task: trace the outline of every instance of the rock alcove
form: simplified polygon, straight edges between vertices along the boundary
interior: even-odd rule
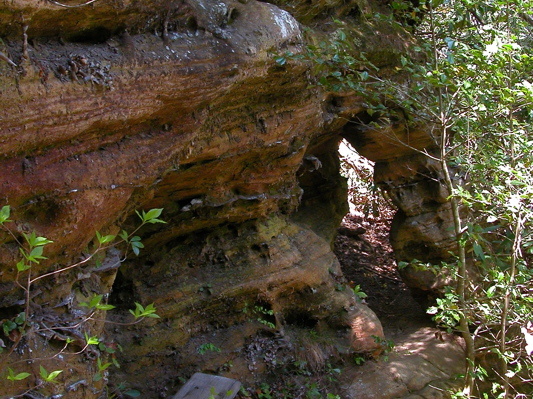
[[[446,256],[451,246],[446,195],[438,185],[439,167],[398,143],[395,138],[407,139],[412,147],[431,149],[432,141],[424,130],[407,131],[402,121],[377,128],[369,123],[362,100],[352,95],[329,94],[309,85],[309,66],[296,62],[281,67],[273,61],[273,53],[301,50],[305,44],[303,25],[312,23],[317,34],[328,30],[331,15],[359,23],[365,49],[383,69],[407,47],[401,33],[375,31],[359,18],[363,10],[383,7],[377,2],[314,2],[310,8],[297,2],[223,1],[96,1],[89,6],[66,8],[48,1],[17,0],[0,5],[0,102],[1,156],[0,199],[11,206],[10,233],[1,230],[0,311],[6,320],[26,308],[15,265],[19,256],[17,240],[33,231],[54,241],[46,249],[47,259],[32,268],[33,276],[49,275],[32,283],[30,315],[33,323],[18,350],[1,354],[7,363],[17,362],[38,375],[37,359],[49,370],[62,366],[61,383],[43,387],[44,395],[63,394],[70,398],[100,398],[106,388],[126,383],[150,398],[170,396],[185,379],[197,371],[225,374],[253,385],[272,372],[281,373],[280,360],[304,360],[312,371],[322,371],[329,357],[355,352],[373,357],[383,349],[373,336],[384,337],[377,315],[346,290],[338,289],[346,282],[332,248],[333,239],[346,211],[346,182],[339,174],[338,142],[345,137],[361,155],[375,162],[375,181],[387,191],[399,209],[392,226],[392,242],[398,259],[434,260]],[[146,225],[138,233],[145,247],[139,256],[127,256],[120,245],[87,262],[96,231],[109,235],[134,230],[139,221],[134,211],[162,208],[166,224]],[[82,350],[85,335],[100,337],[105,346],[78,356],[58,355],[68,336]],[[117,309],[99,312],[80,326],[80,303],[100,294]],[[155,304],[159,318],[132,325],[128,310],[134,302]],[[412,288],[429,292],[443,282],[409,271],[402,276]],[[98,379],[97,357],[106,352],[122,366]],[[35,387],[35,378],[3,387],[7,396]],[[52,271],[78,262],[82,265],[57,274]]]

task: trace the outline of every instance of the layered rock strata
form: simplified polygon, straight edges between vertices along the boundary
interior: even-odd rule
[[[405,158],[410,155],[387,143],[374,146],[358,142],[365,134],[353,131],[347,121],[365,109],[359,99],[328,96],[309,85],[309,67],[298,63],[280,67],[273,60],[273,54],[302,49],[302,28],[291,14],[272,4],[256,1],[98,1],[85,6],[68,0],[63,8],[50,1],[16,0],[0,6],[0,91],[1,205],[10,204],[12,212],[7,231],[1,231],[0,306],[6,319],[28,309],[25,336],[6,343],[18,350],[2,354],[5,364],[21,364],[33,377],[8,388],[10,396],[39,385],[39,364],[52,371],[61,362],[60,383],[40,386],[43,395],[68,394],[68,398],[99,398],[108,388],[125,382],[148,398],[166,395],[180,383],[179,379],[199,370],[218,372],[252,381],[275,366],[261,351],[264,335],[275,334],[288,353],[306,354],[304,338],[313,330],[328,338],[316,345],[308,361],[318,370],[329,355],[352,351],[375,354],[380,348],[372,336],[383,336],[376,315],[342,288],[345,284],[329,244],[346,208],[344,179],[340,178],[337,145],[341,137],[355,135],[356,148],[382,168],[380,181],[400,182],[407,177],[386,171],[387,164],[432,166]],[[140,222],[133,210],[162,208],[165,224],[147,225],[137,232],[145,246],[138,258],[119,246],[88,259],[97,246],[94,235],[133,231]],[[20,256],[18,247],[31,231],[55,241],[46,247],[46,259],[32,267],[30,280],[14,267]],[[397,248],[413,251],[409,243],[446,243],[446,238],[401,227]],[[128,309],[134,302],[155,304],[160,318],[133,325]],[[90,312],[81,305],[98,294],[118,309]],[[102,356],[114,358],[123,365],[119,371],[99,371],[97,359]],[[349,2],[339,16],[357,18],[358,2]],[[208,342],[221,350],[202,357],[199,348]],[[86,348],[88,337],[99,336],[101,344]],[[317,2],[317,15],[327,16],[330,9]],[[395,53],[394,40],[379,39]],[[80,265],[58,273],[53,272],[80,261]],[[348,111],[341,101],[352,101]],[[234,367],[223,367],[232,359]]]

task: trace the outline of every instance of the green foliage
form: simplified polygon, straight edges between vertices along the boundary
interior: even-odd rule
[[[445,328],[448,332],[452,332],[456,330],[461,318],[461,311],[458,302],[458,296],[449,286],[443,298],[436,298],[436,305],[429,307],[427,311],[428,314],[434,315],[434,319],[440,327]]]
[[[208,352],[221,352],[221,349],[215,345],[211,343],[204,343],[197,348],[197,352],[201,355],[202,355]]]
[[[385,355],[390,353],[394,349],[395,345],[393,341],[388,339],[373,335],[372,337],[376,343],[380,345],[383,349],[383,352]]]
[[[102,236],[97,230],[96,232],[96,236],[98,241],[100,245],[103,245],[111,242],[115,240],[116,236],[114,235],[108,235]]]
[[[96,336],[89,336],[86,332],[84,335],[86,343],[87,346],[92,345],[99,345],[100,343],[100,341],[98,337]]]
[[[21,312],[13,319],[8,319],[3,321],[2,324],[2,329],[5,336],[9,336],[9,334],[13,331],[17,329],[20,331],[22,330],[24,325],[25,325],[26,319],[26,314],[25,312]]]
[[[391,5],[393,18],[381,15],[377,17],[398,27],[402,22],[415,35],[416,43],[394,66],[396,75],[384,74],[358,51],[346,25],[337,22],[338,29],[328,40],[308,48],[305,53],[297,55],[286,54],[276,62],[288,62],[292,59],[303,59],[312,62],[316,83],[327,90],[353,92],[364,98],[370,120],[366,125],[370,129],[395,121],[401,121],[409,126],[426,126],[440,155],[410,147],[450,168],[443,168],[449,177],[443,183],[451,194],[449,200],[453,210],[458,249],[457,258],[438,264],[412,260],[398,266],[447,274],[456,281],[429,310],[439,324],[451,331],[460,331],[472,350],[477,339],[501,360],[492,370],[482,368],[474,360],[487,354],[488,349],[480,349],[477,357],[470,351],[465,390],[458,397],[472,397],[471,380],[477,381],[481,391],[484,381],[494,379],[492,396],[505,398],[532,392],[533,368],[532,359],[521,350],[525,339],[515,333],[530,320],[532,311],[533,195],[533,144],[531,125],[533,118],[533,86],[531,75],[533,68],[532,35],[533,31],[532,2],[528,0],[512,2],[495,0],[473,1],[421,1],[416,8],[412,2],[396,0]],[[471,281],[466,267],[476,271],[478,278]]]
[[[98,381],[102,379],[105,371],[114,363],[110,362],[102,362],[101,357],[97,357],[97,365],[98,371],[93,377],[93,381]]]
[[[213,291],[213,289],[212,284],[208,283],[198,289],[198,292],[203,292],[209,295],[212,295]]]
[[[17,279],[17,284],[23,291],[25,298],[25,311],[19,312],[16,316],[1,321],[1,332],[14,343],[10,349],[10,353],[17,349],[18,343],[27,341],[22,339],[29,329],[27,327],[31,325],[33,330],[41,328],[39,320],[34,319],[30,310],[33,294],[33,284],[38,280],[62,273],[68,270],[84,265],[93,258],[98,262],[96,255],[114,245],[118,245],[125,242],[137,256],[141,248],[145,248],[140,237],[134,234],[145,224],[166,223],[159,218],[163,209],[154,209],[138,214],[141,219],[141,225],[130,234],[123,230],[118,236],[123,240],[116,243],[116,235],[106,235],[96,232],[96,239],[97,245],[93,252],[86,259],[75,264],[60,268],[54,271],[37,275],[32,267],[47,259],[44,255],[45,247],[53,242],[33,232],[28,234],[22,233],[24,241],[20,242],[10,228],[11,207],[7,205],[0,208],[0,227],[10,235],[18,242],[21,259],[16,263]],[[106,345],[100,337],[91,335],[86,330],[84,334],[85,344],[82,349],[70,355],[82,355],[90,345],[95,348],[112,359],[106,362],[99,355],[96,360],[97,373],[93,376],[94,382],[102,379],[107,369],[112,365],[119,366],[114,354],[116,347]],[[94,294],[86,301],[79,301],[78,306],[88,308],[88,313],[81,316],[74,326],[81,333],[84,329],[80,329],[93,319],[96,311],[109,311],[115,307],[104,302],[105,294]],[[39,377],[36,379],[38,383],[26,393],[33,391],[40,396],[39,390],[49,383],[59,383],[58,379],[63,370],[48,371],[43,365],[39,364]],[[131,324],[137,323],[145,318],[159,318],[153,303],[144,307],[136,301],[134,310],[130,310],[135,319]],[[7,364],[5,378],[14,383],[28,378],[32,375],[27,372],[16,372]],[[73,336],[65,336],[65,345],[56,355],[49,357],[52,359],[65,352],[68,346],[74,342],[79,340]],[[139,397],[141,392],[131,389],[122,389],[119,396]],[[60,327],[43,326],[42,329],[52,333],[56,330],[63,337],[65,329]],[[1,344],[0,351],[4,350],[3,340],[0,340]],[[110,398],[119,394],[112,393]],[[4,368],[7,363],[1,363]],[[43,361],[48,359],[39,359]]]
[[[64,370],[57,370],[50,372],[48,372],[41,364],[39,367],[40,370],[39,374],[41,378],[45,381],[49,383],[58,383],[57,378],[63,371]]]
[[[161,223],[166,223],[166,222],[158,218],[161,214],[163,210],[162,208],[154,208],[156,209],[152,209],[147,212],[143,211],[140,214],[137,210],[136,212],[143,224],[148,223],[152,224]]]
[[[362,300],[368,297],[368,295],[364,292],[361,289],[360,285],[357,285],[353,287],[352,290],[354,294],[357,299]]]
[[[276,325],[271,321],[275,316],[275,312],[271,309],[267,309],[264,305],[255,305],[250,310],[248,303],[246,303],[242,311],[243,313],[248,314],[250,313],[255,319],[255,320],[269,328],[276,329]]]
[[[259,315],[258,316],[256,320],[260,323],[272,329],[275,329],[276,327],[274,323],[268,320],[265,316],[269,316],[272,317],[274,316],[274,312],[272,309],[268,309],[263,306],[257,305],[253,308],[255,315]]]
[[[130,309],[129,312],[134,316],[136,320],[142,318],[146,317],[153,318],[159,318],[161,317],[156,314],[156,308],[155,308],[153,303],[148,305],[144,307],[140,304],[137,302],[135,302],[136,308],[133,310]]]
[[[106,310],[110,310],[116,308],[112,305],[106,304],[101,303],[103,296],[102,294],[96,295],[95,293],[89,302],[81,302],[80,301],[79,306],[86,307],[92,309]]]
[[[274,398],[272,390],[269,384],[265,383],[261,383],[260,386],[260,391],[258,394],[258,398],[261,399],[272,399]]]
[[[9,222],[10,212],[10,206],[8,205],[4,206],[0,209],[0,225],[4,224],[5,222]]]
[[[363,356],[357,355],[353,357],[353,360],[356,365],[361,365],[365,363],[366,361],[365,357]]]
[[[44,246],[53,242],[43,237],[38,236],[32,231],[29,235],[22,233],[29,247],[28,251],[21,247],[19,249],[26,261],[31,262],[26,264],[24,260],[16,264],[19,271],[24,271],[30,268],[30,263],[34,263],[38,264],[40,260],[48,259],[43,256]]]
[[[31,374],[26,372],[16,373],[10,368],[8,366],[8,374],[6,378],[11,381],[18,381],[23,380],[30,376]]]

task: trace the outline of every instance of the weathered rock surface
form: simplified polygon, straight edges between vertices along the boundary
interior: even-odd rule
[[[450,398],[449,390],[453,389],[454,383],[449,377],[464,373],[464,359],[463,348],[453,335],[444,334],[438,330],[429,328],[423,328],[404,335],[395,340],[396,345],[392,352],[387,356],[387,360],[372,361],[350,371],[347,380],[352,382],[342,387],[346,398],[355,399],[429,399]]]
[[[344,126],[342,134],[357,150],[362,155],[375,162],[374,180],[389,196],[398,209],[391,228],[390,238],[397,260],[409,262],[413,260],[438,264],[443,260],[449,260],[456,247],[450,205],[447,201],[449,194],[443,183],[443,172],[440,163],[426,154],[436,154],[438,150],[438,137],[435,137],[423,126],[417,128],[407,127],[405,122],[386,123],[381,126],[363,112],[354,117],[353,121]],[[437,275],[431,270],[424,270],[416,266],[407,266],[399,271],[407,285],[423,295],[437,292],[450,282],[448,276]]]
[[[276,65],[271,54],[301,49],[303,38],[301,26],[291,14],[272,4],[256,1],[96,1],[89,6],[64,9],[48,1],[15,0],[0,5],[0,50],[16,67],[0,59],[0,199],[12,209],[9,231],[0,230],[0,309],[7,319],[25,310],[24,276],[16,270],[22,233],[34,232],[55,241],[45,248],[48,259],[31,268],[32,276],[45,276],[31,283],[27,333],[14,352],[1,355],[6,363],[20,362],[33,376],[18,385],[10,384],[2,394],[13,395],[38,385],[39,364],[52,371],[61,362],[60,383],[40,387],[44,395],[68,393],[69,398],[96,398],[123,382],[143,392],[143,398],[164,397],[180,380],[198,371],[222,372],[251,382],[274,365],[262,343],[264,334],[281,334],[281,346],[308,359],[319,370],[329,355],[347,351],[352,337],[357,351],[372,352],[370,336],[383,334],[375,315],[338,286],[345,284],[329,245],[346,209],[345,181],[339,176],[338,141],[346,135],[366,157],[383,163],[380,182],[392,181],[391,189],[406,217],[397,227],[397,247],[402,258],[417,251],[421,242],[439,250],[446,241],[446,222],[430,233],[431,219],[421,229],[405,227],[441,208],[427,208],[419,215],[408,213],[425,194],[423,177],[432,166],[412,158],[410,152],[344,126],[364,108],[359,98],[326,95],[308,84],[308,67],[302,64]],[[165,225],[147,225],[137,232],[145,246],[138,259],[121,246],[89,260],[96,230],[105,235],[134,230],[138,223],[134,209],[164,208]],[[290,9],[303,20],[338,10],[338,17],[357,18],[358,1],[316,3],[312,17],[302,12],[304,5]],[[156,304],[160,318],[133,325],[128,311],[135,302]],[[373,33],[366,38],[368,45],[380,43],[379,54],[398,53],[399,35]],[[92,314],[79,305],[96,295],[118,306],[108,314],[102,309]],[[310,351],[298,344],[312,330],[328,338]],[[121,370],[98,372],[98,356],[117,357]],[[106,347],[84,351],[82,357],[68,354],[84,350],[89,336],[99,336]],[[208,342],[222,350],[202,357],[197,349]],[[423,188],[407,194],[402,188],[413,179]],[[430,144],[422,133],[415,144],[422,147]],[[77,262],[81,265],[58,273],[54,271]],[[375,324],[359,323],[361,313]],[[75,339],[65,352],[65,340]],[[234,368],[227,366],[227,358],[234,359]],[[120,345],[124,351],[109,354]]]

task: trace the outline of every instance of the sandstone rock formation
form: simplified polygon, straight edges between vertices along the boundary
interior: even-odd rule
[[[346,380],[351,381],[342,388],[346,398],[352,399],[372,399],[376,398],[385,399],[399,398],[410,399],[437,399],[449,397],[448,389],[460,386],[459,380],[450,379],[450,376],[456,376],[464,373],[463,350],[457,342],[457,337],[450,334],[440,333],[440,338],[436,338],[433,334],[437,330],[429,328],[422,328],[410,332],[401,340],[396,341],[396,349],[389,357],[387,361],[382,363],[371,363],[359,368],[354,368],[348,372],[351,376]]]
[[[10,232],[0,230],[0,309],[5,319],[24,311],[26,297],[32,300],[24,338],[7,343],[1,365],[16,362],[33,377],[5,388],[8,396],[39,385],[39,363],[49,370],[61,368],[60,383],[42,386],[43,395],[67,393],[69,398],[99,398],[107,388],[125,382],[149,399],[173,393],[182,378],[200,370],[224,373],[251,381],[276,368],[263,337],[275,334],[285,351],[308,356],[308,363],[319,370],[329,355],[348,351],[373,352],[371,336],[383,334],[373,313],[341,287],[345,283],[329,244],[347,208],[345,182],[339,174],[338,141],[346,136],[364,156],[377,162],[376,179],[388,187],[401,210],[393,235],[400,258],[431,252],[437,257],[450,248],[443,196],[433,185],[435,166],[368,130],[358,118],[365,105],[355,96],[328,95],[309,85],[309,66],[296,62],[281,67],[273,61],[273,54],[300,50],[305,43],[300,22],[327,20],[331,14],[362,24],[358,17],[365,7],[378,7],[358,1],[314,2],[311,8],[294,2],[176,0],[96,1],[86,6],[67,0],[68,9],[50,1],[13,0],[0,5],[0,91],[1,205],[11,205]],[[166,224],[148,225],[138,232],[145,247],[138,258],[120,246],[88,261],[96,231],[107,234],[134,230],[139,221],[133,210],[162,208]],[[25,295],[23,277],[16,269],[22,235],[33,231],[54,241],[46,249],[47,259],[32,268],[32,277],[41,276]],[[402,51],[400,34],[373,32],[365,38],[378,60]],[[135,302],[155,304],[160,318],[132,325],[128,309]],[[78,323],[87,313],[79,304],[99,294],[118,308],[110,312],[97,311],[89,322]],[[119,360],[121,368],[99,377],[97,358],[106,354]],[[74,357],[68,354],[83,350],[89,336],[99,336],[104,345]],[[433,145],[421,131],[411,144],[421,148]],[[222,350],[200,356],[198,348],[207,342]],[[318,331],[325,341],[309,343],[309,331]],[[81,261],[80,266],[57,274],[52,271]],[[66,339],[75,343],[64,352]]]
[[[364,114],[355,118],[353,123],[344,126],[343,135],[362,155],[375,162],[374,173],[374,180],[389,196],[398,209],[392,225],[390,238],[397,260],[408,262],[414,260],[436,264],[443,260],[450,259],[450,254],[455,252],[456,245],[453,235],[453,221],[450,216],[450,205],[447,201],[449,193],[443,183],[443,173],[439,162],[425,155],[424,150],[433,155],[438,153],[438,138],[433,137],[423,126],[416,129],[408,128],[406,123],[395,123],[377,126]],[[403,279],[414,291],[422,296],[437,292],[450,281],[447,276],[437,275],[431,270],[424,270],[414,266],[408,266],[400,270]]]

